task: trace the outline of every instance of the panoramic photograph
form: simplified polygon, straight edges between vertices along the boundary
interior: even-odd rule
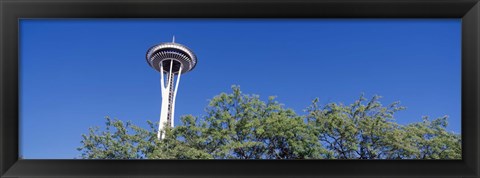
[[[404,159],[409,160],[462,160],[461,109],[461,19],[107,19],[20,19],[19,24],[19,77],[20,159],[27,159],[292,159],[357,159],[380,160]]]

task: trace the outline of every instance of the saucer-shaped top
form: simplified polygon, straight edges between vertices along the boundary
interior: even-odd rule
[[[183,74],[190,71],[195,67],[197,63],[197,59],[195,55],[192,50],[185,46],[174,42],[167,43],[161,43],[152,47],[147,51],[146,58],[147,62],[151,67],[160,72],[160,64],[163,64],[163,72],[170,72],[170,66],[172,66],[172,73],[176,74],[180,71],[180,67],[182,67],[181,73]],[[173,62],[173,64],[170,63]]]

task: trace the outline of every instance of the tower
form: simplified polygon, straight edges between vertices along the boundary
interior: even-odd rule
[[[181,44],[175,43],[175,36],[172,41],[173,42],[161,43],[150,48],[147,52],[146,56],[147,62],[150,66],[160,73],[161,93],[162,100],[161,105],[160,120],[157,135],[158,139],[163,139],[165,136],[164,130],[165,126],[174,127],[175,98],[177,93],[181,75],[193,70],[197,63],[197,59],[192,50]]]

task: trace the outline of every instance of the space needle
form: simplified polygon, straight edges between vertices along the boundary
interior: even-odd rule
[[[174,127],[174,122],[175,100],[181,75],[186,73],[194,69],[197,63],[197,59],[192,50],[181,44],[175,42],[175,38],[174,36],[172,42],[161,43],[152,47],[147,51],[146,58],[148,65],[160,73],[161,93],[162,99],[159,126],[157,135],[158,139],[162,139],[166,136],[164,131],[165,127]]]

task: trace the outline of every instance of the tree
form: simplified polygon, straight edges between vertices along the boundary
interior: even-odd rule
[[[166,132],[166,138],[162,140],[158,140],[156,135],[157,131],[154,123],[147,121],[150,127],[150,131],[131,124],[131,122],[127,122],[124,124],[121,120],[115,119],[113,120],[106,116],[106,126],[105,131],[100,132],[99,127],[90,128],[88,135],[82,135],[82,146],[76,149],[82,152],[80,158],[91,159],[207,159],[212,157],[201,150],[196,150],[176,139],[172,129],[167,127]]]
[[[417,123],[413,123],[403,127],[404,132],[407,133],[403,138],[409,146],[415,148],[409,155],[405,155],[405,158],[418,159],[461,159],[461,136],[458,134],[454,134],[446,131],[447,121],[447,116],[442,117],[430,121],[428,117],[424,117],[422,122]]]
[[[205,118],[201,119],[190,116],[182,118],[183,124],[175,128],[175,133],[182,138],[184,144],[197,149],[206,151],[217,159],[227,158],[230,159],[299,159],[317,157],[324,151],[315,138],[312,131],[308,130],[307,126],[301,117],[296,114],[290,109],[286,109],[271,96],[267,103],[260,100],[258,96],[242,95],[239,87],[233,86],[233,93],[229,94],[223,93],[213,98],[206,109],[207,114]]]
[[[315,99],[312,104],[308,109],[307,122],[311,129],[315,131],[318,141],[330,151],[334,158],[343,159],[461,159],[461,142],[460,135],[446,131],[447,121],[447,116],[430,121],[425,116],[423,122],[410,124],[405,126],[400,125],[395,122],[394,115],[397,111],[405,110],[404,106],[399,106],[399,102],[395,102],[385,107],[379,102],[380,96],[374,96],[372,99],[368,100],[362,96],[351,105],[346,105],[334,103],[330,103],[322,107],[318,106],[318,99]]]
[[[379,101],[380,97],[375,95],[370,101],[362,96],[351,105],[330,103],[322,107],[318,105],[318,99],[314,100],[311,106],[307,108],[307,116],[297,115],[293,110],[284,108],[274,97],[269,97],[267,102],[261,101],[259,96],[242,94],[239,87],[233,86],[232,93],[222,93],[214,97],[206,108],[206,117],[196,117],[191,115],[181,116],[181,125],[166,130],[166,137],[159,141],[156,136],[156,123],[148,122],[150,129],[144,129],[127,122],[123,124],[122,120],[106,118],[106,127],[102,132],[98,127],[90,128],[88,135],[82,135],[82,146],[77,149],[82,153],[80,158],[95,159],[273,159],[459,159],[461,155],[461,140],[459,135],[446,131],[447,116],[430,121],[426,117],[423,122],[409,124],[404,126],[395,123],[394,116],[395,112],[405,109],[396,102],[384,108]]]

